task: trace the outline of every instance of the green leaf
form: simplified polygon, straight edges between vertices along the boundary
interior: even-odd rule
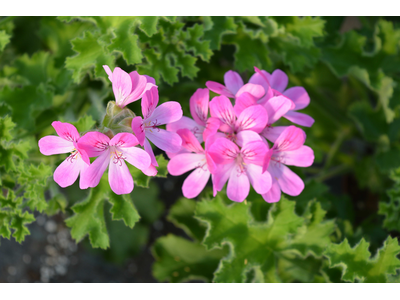
[[[395,181],[394,186],[390,190],[386,191],[390,201],[388,202],[379,201],[379,207],[378,214],[386,216],[383,223],[383,227],[390,231],[395,230],[400,232],[400,168],[392,171],[390,178]]]
[[[155,16],[144,16],[142,17],[138,17],[139,21],[140,19],[140,23],[139,27],[146,35],[150,37],[156,33],[157,31],[157,25],[159,17]]]
[[[159,281],[180,282],[192,280],[203,280],[209,283],[212,279],[212,274],[218,266],[220,260],[226,252],[218,249],[209,251],[202,245],[188,241],[186,239],[169,234],[169,235],[159,238],[152,247],[152,251],[156,261],[153,265],[153,276]]]
[[[8,208],[13,212],[15,211],[22,202],[22,198],[20,197],[16,198],[13,190],[8,190],[7,195],[5,198],[1,193],[0,196],[0,208]]]
[[[12,235],[16,240],[16,241],[20,243],[24,241],[25,240],[25,236],[30,234],[30,233],[29,229],[24,225],[29,224],[36,220],[35,219],[33,215],[25,211],[24,214],[21,213],[14,215],[11,221],[10,227],[15,230],[14,231]]]
[[[88,233],[92,247],[105,249],[109,247],[109,239],[105,223],[103,210],[104,202],[108,195],[109,189],[108,181],[104,175],[98,186],[91,189],[89,195],[85,200],[74,205],[71,209],[76,213],[65,221],[67,226],[71,228],[71,235],[77,242],[81,241]]]
[[[298,37],[302,46],[306,47],[310,47],[314,46],[314,40],[313,42],[314,37],[323,37],[324,22],[326,22],[319,17],[314,17],[306,16],[304,17],[291,17],[291,22],[286,25],[286,32],[290,33],[294,36]]]
[[[157,170],[158,172],[156,176],[156,177],[167,178],[168,172],[168,171],[167,167],[169,160],[166,159],[163,154],[160,154],[156,156],[156,160],[158,164]]]
[[[112,215],[112,220],[123,220],[126,226],[132,228],[136,225],[134,224],[139,221],[140,217],[129,195],[118,195],[110,191],[109,202],[113,205],[110,211]]]
[[[38,85],[41,83],[46,83],[51,80],[51,75],[55,76],[55,72],[53,68],[53,59],[49,52],[36,52],[30,57],[26,54],[19,57],[15,61],[13,65],[18,69],[18,75],[22,76],[27,79],[30,85]]]
[[[216,16],[208,17],[210,22],[209,28],[205,31],[204,36],[204,40],[210,40],[210,49],[215,50],[220,50],[222,37],[227,34],[233,34],[236,32],[237,26],[234,21],[234,17]]]
[[[152,224],[160,217],[164,210],[164,205],[159,199],[159,191],[158,186],[154,182],[150,182],[148,188],[139,187],[135,187],[130,195],[133,202],[138,211],[141,218],[141,223]]]
[[[195,25],[187,30],[188,34],[188,39],[186,43],[187,45],[187,50],[192,50],[196,56],[200,56],[203,61],[209,61],[213,53],[210,49],[210,41],[205,40],[201,41],[200,42],[200,38],[204,36],[203,28],[204,27],[199,24],[195,24]]]
[[[0,236],[2,236],[4,238],[10,239],[11,233],[9,225],[11,219],[9,213],[10,212],[2,211],[0,209]]]
[[[91,115],[84,115],[84,116],[79,118],[79,120],[75,122],[71,122],[71,124],[75,126],[77,129],[80,134],[81,132],[81,134],[91,130],[96,123],[95,119],[94,121]]]
[[[1,30],[0,33],[0,51],[3,51],[6,45],[9,43],[11,36],[7,34],[5,30]]]

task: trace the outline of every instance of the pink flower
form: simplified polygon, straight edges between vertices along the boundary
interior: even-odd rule
[[[225,138],[218,138],[209,148],[209,154],[213,160],[217,165],[213,174],[214,196],[217,191],[221,191],[227,180],[228,181],[227,192],[228,199],[238,202],[242,202],[248,195],[250,188],[250,183],[258,194],[265,194],[271,189],[271,177],[268,172],[262,173],[262,166],[265,154],[268,150],[268,146],[258,137],[259,140],[250,140],[245,142],[241,149],[233,142]]]
[[[272,180],[272,185],[271,190],[261,196],[268,202],[276,202],[280,200],[282,191],[287,194],[292,196],[296,196],[300,194],[304,188],[304,184],[300,177],[289,169],[286,165],[290,165],[302,167],[306,167],[311,166],[314,160],[314,154],[312,149],[304,144],[306,136],[304,131],[294,126],[288,126],[277,139],[274,145],[265,156],[263,167],[263,172],[267,170],[271,174]]]
[[[132,133],[119,133],[111,139],[103,133],[97,132],[87,132],[79,141],[79,146],[87,152],[90,157],[94,157],[99,156],[90,166],[83,175],[83,181],[86,187],[94,187],[98,185],[105,170],[109,167],[109,171],[108,176],[111,189],[117,194],[127,194],[132,192],[134,185],[133,179],[125,162],[125,160],[137,168],[143,171],[149,168],[151,161],[150,156],[143,150],[135,146],[139,143],[137,139]]]
[[[158,126],[179,120],[182,116],[182,110],[180,104],[177,102],[172,101],[164,103],[157,107],[159,99],[157,87],[153,87],[144,93],[141,103],[143,117],[134,117],[131,124],[132,129],[141,145],[144,146],[145,151],[151,156],[151,164],[154,166],[158,166],[154,153],[148,140],[149,140],[162,150],[174,153],[180,151],[182,142],[181,138],[177,133],[158,128]]]
[[[58,166],[53,175],[54,181],[64,188],[73,184],[80,173],[81,175],[79,184],[81,189],[87,188],[83,180],[83,174],[90,165],[90,161],[87,154],[77,143],[80,138],[80,136],[76,128],[72,125],[68,123],[63,123],[55,120],[52,124],[58,135],[59,136],[46,136],[40,139],[38,143],[41,153],[45,155],[51,155],[71,152],[71,154]]]
[[[139,75],[137,71],[134,71],[129,74],[118,67],[116,67],[112,73],[110,69],[107,65],[102,65],[109,77],[109,79],[112,83],[112,87],[116,101],[116,105],[122,108],[128,104],[133,102],[141,98],[146,90],[148,90],[153,86],[155,86],[155,82],[152,78],[147,76]]]
[[[263,70],[260,70],[255,67],[256,73],[250,78],[249,82],[255,84],[262,85],[267,92],[265,96],[258,101],[258,103],[265,103],[274,96],[278,96],[282,95],[292,100],[295,106],[284,115],[285,118],[296,124],[308,127],[311,127],[314,122],[314,119],[305,114],[296,111],[302,109],[309,105],[310,99],[306,90],[302,87],[297,86],[286,89],[288,82],[288,77],[284,72],[278,69],[271,74]]]
[[[211,158],[203,149],[198,141],[190,130],[185,128],[177,131],[182,139],[182,145],[187,151],[187,153],[181,153],[174,156],[169,162],[167,167],[170,174],[176,176],[181,175],[190,170],[195,169],[185,180],[182,187],[183,195],[187,198],[193,198],[199,195],[206,185],[210,177],[211,173],[215,169],[215,165]]]
[[[235,98],[239,97],[242,93],[247,92],[253,96],[258,99],[264,96],[265,90],[261,85],[257,84],[249,83],[244,85],[243,81],[238,73],[233,71],[229,71],[225,73],[224,78],[225,86],[219,83],[211,81],[206,81],[206,86],[212,91],[218,94],[223,95],[229,98]]]

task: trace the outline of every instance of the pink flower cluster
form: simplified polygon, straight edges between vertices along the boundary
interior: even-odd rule
[[[158,126],[177,121],[182,117],[182,110],[179,103],[173,102],[164,103],[157,107],[158,101],[158,89],[153,78],[144,75],[140,75],[135,71],[129,74],[116,67],[112,73],[108,66],[103,66],[111,81],[117,107],[123,108],[128,104],[142,98],[141,102],[143,118],[139,117],[133,118],[131,125],[133,133],[129,132],[121,132],[114,134],[111,130],[107,131],[108,135],[97,131],[88,132],[81,137],[74,125],[57,121],[51,123],[59,136],[45,136],[38,141],[41,154],[48,155],[67,153],[71,153],[58,167],[54,173],[54,179],[62,188],[72,185],[80,175],[79,185],[81,189],[97,186],[108,166],[108,178],[111,189],[117,194],[127,194],[132,192],[134,183],[126,162],[139,169],[149,176],[157,175],[157,162],[151,147],[149,140],[161,149],[172,153],[180,150],[182,141],[177,133],[165,131]],[[98,157],[91,164],[89,157]],[[144,150],[137,145],[144,146]]]
[[[311,166],[314,160],[313,150],[304,144],[306,136],[303,130],[294,126],[273,126],[282,116],[296,124],[309,127],[315,122],[311,117],[298,111],[308,106],[310,99],[304,87],[294,87],[287,89],[288,76],[280,70],[275,70],[272,74],[255,68],[256,73],[250,78],[249,83],[245,84],[238,73],[229,70],[224,77],[225,85],[210,81],[206,83],[207,88],[197,90],[190,99],[190,109],[193,119],[184,116],[179,120],[167,125],[167,130],[178,134],[183,141],[179,152],[166,152],[170,159],[168,170],[171,175],[179,175],[195,169],[185,180],[182,189],[184,197],[194,198],[204,189],[211,175],[214,194],[222,190],[227,181],[227,197],[234,201],[241,202],[249,195],[250,185],[268,202],[276,202],[280,200],[282,192],[292,196],[298,196],[304,188],[304,184],[300,177],[290,170],[286,165],[304,167]],[[221,95],[209,101],[209,90]],[[229,98],[233,99],[233,105]],[[204,148],[200,145],[204,142]],[[273,143],[270,148],[269,142]]]

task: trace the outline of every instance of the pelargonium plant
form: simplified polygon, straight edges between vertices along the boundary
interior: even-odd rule
[[[310,167],[314,160],[313,149],[304,145],[306,136],[303,130],[295,126],[274,126],[281,116],[301,126],[312,126],[314,120],[309,116],[296,111],[307,106],[311,100],[303,87],[293,87],[286,90],[288,79],[287,75],[279,69],[271,73],[255,68],[256,73],[251,77],[249,83],[245,84],[237,72],[229,71],[224,75],[225,85],[210,81],[206,83],[207,88],[198,89],[190,99],[190,111],[193,119],[182,115],[182,108],[178,102],[170,101],[157,106],[159,99],[158,88],[154,79],[134,71],[129,74],[117,67],[113,71],[107,66],[103,66],[112,84],[115,100],[109,102],[102,126],[96,131],[85,132],[81,137],[74,125],[57,121],[51,123],[59,136],[45,136],[39,142],[40,152],[45,155],[71,153],[54,172],[54,179],[62,188],[72,185],[80,174],[80,188],[84,189],[97,186],[104,172],[108,169],[108,179],[112,191],[118,195],[131,193],[134,187],[134,183],[126,162],[134,166],[148,176],[156,175],[158,166],[150,141],[169,156],[168,170],[171,175],[180,175],[193,170],[183,183],[182,189],[183,195],[187,198],[197,197],[211,178],[214,196],[221,191],[227,182],[227,196],[231,201],[243,202],[249,194],[250,186],[268,202],[276,202],[280,200],[282,192],[292,196],[298,196],[304,188],[304,184],[300,177],[286,166]],[[125,105],[141,99],[142,117],[138,116]],[[210,100],[209,90],[220,95]],[[98,157],[91,163],[90,157]],[[166,130],[159,127],[166,124]]]

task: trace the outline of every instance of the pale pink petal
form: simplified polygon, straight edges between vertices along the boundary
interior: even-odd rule
[[[104,134],[99,132],[89,132],[79,139],[78,143],[78,147],[82,149],[87,153],[89,157],[95,157],[100,155],[109,148],[109,146],[110,138]]]
[[[146,170],[151,164],[151,159],[149,154],[144,150],[140,148],[136,147],[131,147],[127,148],[123,148],[117,149],[122,151],[124,159],[132,165],[141,170]]]
[[[225,96],[229,98],[234,98],[235,96],[228,88],[221,84],[213,81],[207,81],[206,84],[207,88],[215,93]]]
[[[250,106],[257,105],[257,99],[247,92],[245,92],[236,98],[234,107],[234,111],[237,117],[238,116],[239,116],[243,110]]]
[[[183,196],[189,199],[193,198],[199,195],[206,185],[208,181],[210,176],[210,172],[208,170],[204,170],[201,168],[196,168],[185,180],[182,187]]]
[[[291,165],[301,167],[308,167],[312,165],[314,161],[314,153],[312,149],[310,147],[306,146],[301,146],[301,147],[295,150],[291,151],[287,151],[275,153],[274,156],[277,160],[286,165]]]
[[[155,108],[155,109],[152,115],[148,118],[147,118],[145,122],[152,122],[154,126],[156,126],[170,123],[178,121],[182,116],[183,114],[181,106],[178,102],[173,101],[169,101],[169,102],[164,103]]]
[[[279,201],[281,197],[281,190],[277,181],[273,179],[271,189],[266,193],[262,195],[262,196],[266,202],[270,203],[274,203]]]
[[[311,117],[305,114],[297,112],[298,111],[288,111],[284,116],[285,118],[294,123],[299,125],[307,127],[311,127],[313,125],[314,121],[315,120]]]
[[[198,124],[192,119],[185,116],[182,116],[182,118],[176,122],[168,123],[166,126],[167,131],[176,132],[177,130],[186,128],[190,130],[201,144],[203,141],[203,135],[204,127]]]
[[[80,189],[87,189],[89,186],[87,184],[83,179],[85,175],[84,175],[88,168],[89,168],[90,164],[87,164],[86,162],[81,165],[80,175],[79,186]]]
[[[308,94],[304,88],[303,87],[295,86],[297,87],[292,87],[283,92],[283,95],[287,97],[293,101],[295,105],[294,111],[295,110],[299,110],[304,108],[308,106],[310,102],[310,98]]]
[[[141,146],[143,146],[145,139],[146,134],[143,128],[144,126],[142,117],[139,116],[132,119],[132,121],[131,126],[132,130]]]
[[[268,151],[269,150],[267,145],[262,141],[254,141],[247,143],[245,143],[241,150],[241,154],[243,159],[246,164],[255,164],[261,166],[263,165],[265,155]]]
[[[108,65],[103,65],[103,67],[108,76],[109,79],[112,83],[112,72]]]
[[[191,131],[188,129],[181,129],[177,131],[177,134],[181,137],[182,141],[182,146],[192,152],[199,153],[204,153],[204,151],[202,147]]]
[[[155,146],[164,151],[172,152],[176,152],[180,151],[182,145],[182,141],[180,137],[177,133],[173,132],[167,131],[163,129],[156,128],[155,130],[146,130],[146,136]]]
[[[156,82],[154,78],[150,76],[146,75],[142,75],[146,77],[147,83],[150,83],[156,85]]]
[[[261,98],[258,101],[259,104],[264,105],[270,98],[274,96],[274,92],[272,88],[270,86],[267,77],[270,74],[263,70],[259,70],[258,68],[254,67],[256,73],[250,78],[249,83],[256,84],[263,86],[263,87],[265,91],[265,95]]]
[[[258,85],[250,83],[248,83],[239,89],[235,96],[238,97],[245,92],[246,92],[250,94],[257,99],[259,99],[265,95],[265,91],[262,85]]]
[[[297,196],[301,193],[304,188],[304,183],[301,178],[287,167],[281,163],[271,162],[270,166],[269,166],[268,170],[272,176],[276,179],[282,191],[287,194],[291,196]]]
[[[207,166],[208,170],[212,173],[216,173],[215,172],[217,168],[217,165],[216,164],[213,160],[211,156],[210,156],[208,152],[205,153],[206,157]]]
[[[283,93],[283,92],[287,86],[288,82],[288,76],[282,71],[278,69],[277,68],[270,76],[267,72],[267,77],[271,87],[281,93]]]
[[[229,178],[232,170],[237,167],[236,166],[236,162],[235,161],[231,162],[232,163],[221,165],[217,165],[217,167],[212,177],[214,194],[214,197],[217,191],[221,191],[225,184]]]
[[[284,96],[275,96],[270,99],[265,103],[264,107],[268,113],[268,124],[273,124],[289,111],[292,107],[293,106],[293,102],[289,99]]]
[[[124,132],[116,134],[110,141],[109,144],[111,146],[117,146],[120,148],[127,148],[133,147],[139,144],[138,140],[133,134],[125,132]]]
[[[259,134],[251,130],[242,130],[244,131],[240,131],[236,136],[236,144],[240,147],[242,147],[246,144],[253,141],[262,141],[262,139]]]
[[[153,86],[150,90],[145,92],[142,98],[141,105],[143,118],[146,119],[150,116],[151,116],[158,104],[159,100],[159,96],[157,87]]]
[[[158,172],[156,168],[154,167],[156,166],[150,165],[151,166],[147,169],[142,171],[145,175],[150,176],[156,176]]]
[[[251,164],[250,164],[246,166],[246,173],[250,181],[250,182],[254,189],[258,194],[264,194],[268,192],[270,190],[272,183],[271,175],[268,172],[262,173],[262,167],[257,165]]]
[[[204,154],[189,153],[183,153],[185,154],[181,154],[177,155],[171,159],[168,163],[167,167],[168,171],[171,175],[178,176],[183,174],[192,169],[203,166],[206,162],[206,159]]]
[[[113,79],[112,84],[113,90],[116,100],[116,104],[121,107],[124,107],[125,105],[124,103],[126,98],[130,95],[132,88],[132,83],[129,74],[118,67],[116,67],[113,72]]]
[[[275,143],[273,148],[277,150],[275,151],[290,151],[295,150],[299,148],[304,144],[306,137],[306,136],[305,132],[301,129],[292,125],[292,126],[287,127],[278,138]]]
[[[78,151],[80,156],[87,165],[90,165],[90,160],[88,155],[85,150],[79,147],[78,143],[74,142],[74,146],[77,151]]]
[[[241,77],[237,72],[233,71],[230,70],[224,74],[224,82],[227,89],[234,95],[237,93],[240,88],[244,85],[243,81]]]
[[[124,194],[128,194],[132,192],[134,185],[133,180],[128,168],[125,163],[123,159],[121,159],[116,162],[112,160],[110,161],[109,168],[108,178],[111,189],[114,193],[119,195]]]
[[[41,138],[38,143],[39,147],[41,153],[45,155],[49,155],[65,153],[72,152],[75,148],[73,143],[72,141],[68,141],[60,137],[56,136],[46,136],[42,138]]]
[[[264,160],[262,166],[263,167],[262,171],[263,173],[266,172],[271,162],[272,156],[276,153],[273,148],[266,152],[266,153],[264,157]]]
[[[215,140],[215,141],[209,148],[208,152],[211,157],[216,164],[228,164],[235,160],[240,151],[237,145],[235,144],[231,141],[225,138],[219,138]]]
[[[204,126],[205,126],[207,121],[208,115],[209,94],[209,90],[206,88],[203,89],[199,88],[195,92],[190,99],[190,111],[193,118],[199,125]]]
[[[215,141],[219,138],[226,138],[226,134],[222,132],[217,132],[214,134],[209,136],[205,142],[205,150],[208,151],[210,146],[214,144]]]
[[[73,184],[76,180],[77,179],[81,169],[86,163],[77,155],[73,156],[71,155],[61,163],[56,169],[53,176],[55,182],[59,184],[60,186],[64,188]]]
[[[94,187],[98,185],[103,174],[107,168],[110,162],[110,151],[108,150],[102,153],[87,169],[81,176],[83,176],[82,180],[82,184],[85,186],[90,187]]]
[[[225,96],[219,96],[213,98],[209,105],[210,106],[210,110],[211,116],[219,119],[225,124],[228,126],[233,128],[235,124],[236,118],[236,117],[231,101]],[[224,131],[226,130],[225,128]]]
[[[149,143],[148,139],[145,139],[144,143],[144,147],[145,151],[149,154],[151,161],[151,165],[156,166],[158,166],[158,164],[152,148],[150,143]]]
[[[264,137],[270,141],[274,143],[286,128],[288,128],[288,126],[280,126],[270,127],[268,126],[259,134]]]
[[[268,122],[268,115],[265,109],[260,105],[254,105],[256,106],[251,106],[243,110],[236,122],[235,126],[237,131],[246,130],[251,130],[260,133],[264,129]]]
[[[203,140],[206,141],[210,138],[209,137],[216,134],[221,124],[220,120],[217,118],[209,117],[206,123],[206,127],[203,132]]]
[[[52,122],[52,125],[59,136],[67,141],[76,142],[80,139],[80,136],[76,128],[72,124],[60,122],[61,121],[56,121]]]
[[[236,165],[231,171],[227,187],[227,195],[229,199],[236,202],[240,202],[244,201],[246,197],[247,197],[250,190],[250,184],[249,179],[247,176],[246,172],[243,171],[242,168],[237,165]]]

